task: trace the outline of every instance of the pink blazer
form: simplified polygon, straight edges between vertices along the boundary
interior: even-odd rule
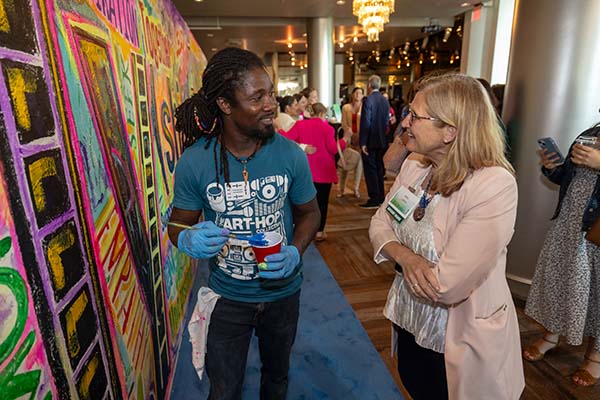
[[[434,244],[439,257],[439,262],[435,269],[442,288],[440,302],[450,305],[445,342],[445,360],[450,400],[519,399],[525,385],[523,371],[518,323],[515,309],[505,275],[507,246],[513,235],[517,204],[517,186],[514,177],[502,167],[488,167],[473,172],[465,181],[461,188],[450,196],[441,198],[433,216],[434,226]],[[417,160],[418,156],[414,155],[406,160],[391,190],[383,204],[372,218],[369,233],[375,252],[375,261],[379,263],[386,259],[380,252],[386,243],[397,240],[391,227],[392,221],[385,209],[390,197],[403,185],[407,187],[414,184],[428,172]]]
[[[316,152],[307,156],[314,183],[337,183],[338,179],[334,156],[338,152],[334,128],[326,122],[319,118],[313,118],[304,120],[297,121],[291,129],[287,132],[279,131],[282,135],[298,143],[309,144],[316,148]],[[342,152],[346,145],[345,141],[341,140],[339,141]]]

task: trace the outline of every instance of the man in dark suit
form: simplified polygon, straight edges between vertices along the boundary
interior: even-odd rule
[[[389,114],[390,107],[388,101],[379,91],[381,83],[381,78],[375,74],[368,78],[367,90],[368,96],[363,99],[360,123],[360,131],[359,138],[361,149],[365,177],[368,193],[368,201],[359,206],[363,208],[378,208],[383,202],[385,197],[384,186],[384,177],[385,171],[383,161],[383,157],[388,145],[385,134],[388,127],[390,117]]]

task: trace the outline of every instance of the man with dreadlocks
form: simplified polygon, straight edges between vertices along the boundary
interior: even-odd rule
[[[311,176],[306,156],[295,143],[274,132],[273,123],[276,107],[272,82],[261,59],[251,52],[235,48],[227,48],[215,54],[203,73],[203,88],[176,109],[176,130],[182,134],[186,148],[178,162],[175,174],[174,199],[170,223],[192,226],[186,230],[171,224],[168,230],[171,241],[182,251],[194,258],[209,259],[210,274],[208,285],[217,299],[210,320],[206,343],[206,368],[211,384],[209,399],[241,399],[248,348],[253,331],[258,336],[261,361],[261,399],[284,399],[287,391],[290,351],[295,338],[299,308],[299,294],[302,277],[300,257],[316,233],[320,217]],[[248,242],[230,237],[230,233],[248,235],[275,230],[284,237],[280,252],[266,257],[266,269],[258,268],[254,254]],[[198,222],[203,213],[204,221]]]

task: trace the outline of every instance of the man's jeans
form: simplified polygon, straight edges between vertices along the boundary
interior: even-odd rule
[[[211,317],[207,342],[206,369],[210,382],[209,400],[237,400],[241,398],[249,345],[254,329],[259,340],[259,351],[262,364],[260,396],[262,400],[278,400],[285,399],[288,385],[288,374],[291,349],[295,339],[299,312],[299,299],[300,291],[288,297],[274,302],[256,303],[246,303],[219,298]]]

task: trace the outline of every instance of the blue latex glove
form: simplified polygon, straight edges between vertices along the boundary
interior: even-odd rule
[[[279,253],[269,255],[265,258],[265,262],[259,264],[259,277],[267,279],[281,279],[290,276],[296,267],[300,262],[300,257],[298,249],[292,245],[287,246],[282,246]]]
[[[224,246],[228,239],[229,230],[219,227],[211,221],[205,221],[197,224],[190,228],[183,230],[179,233],[177,247],[188,255],[193,258],[211,258],[218,254]]]

